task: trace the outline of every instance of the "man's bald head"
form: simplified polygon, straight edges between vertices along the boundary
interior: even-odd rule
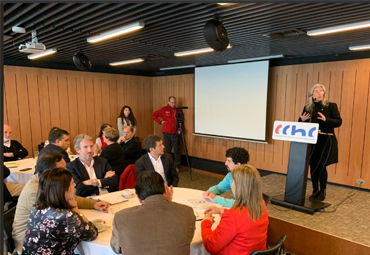
[[[4,125],[4,142],[8,142],[10,139],[11,141],[12,129],[9,125],[5,124]]]

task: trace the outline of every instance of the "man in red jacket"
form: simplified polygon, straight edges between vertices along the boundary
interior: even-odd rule
[[[176,118],[176,114],[180,111],[176,107],[176,99],[173,95],[169,97],[168,105],[156,111],[152,115],[152,117],[158,124],[163,125],[162,131],[163,135],[163,140],[165,148],[165,153],[171,153],[172,146],[174,149],[176,168],[180,170],[181,162],[180,145],[180,141],[179,136],[180,132],[178,132],[179,125]],[[162,119],[160,121],[159,117]]]

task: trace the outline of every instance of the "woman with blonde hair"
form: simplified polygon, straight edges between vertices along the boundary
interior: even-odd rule
[[[262,182],[257,169],[250,165],[243,164],[233,169],[231,173],[232,179],[232,190],[235,197],[235,202],[231,209],[212,207],[206,210],[204,219],[201,225],[203,242],[206,250],[211,253],[216,255],[229,254],[248,255],[256,250],[262,250],[266,249],[268,221],[268,215],[266,205],[262,197]],[[221,221],[213,232],[211,228],[214,221],[212,214],[221,214]]]
[[[328,175],[326,167],[331,164],[338,163],[338,143],[333,129],[341,126],[342,120],[336,103],[330,102],[327,99],[327,95],[325,86],[321,84],[316,84],[311,87],[308,93],[308,98],[305,106],[300,116],[299,121],[317,123],[319,124],[319,133],[317,143],[311,147],[310,166],[310,170],[313,189],[312,195],[308,199],[322,201],[326,198],[326,188]]]

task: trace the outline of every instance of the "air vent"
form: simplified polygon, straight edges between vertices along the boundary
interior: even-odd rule
[[[268,36],[274,39],[280,40],[293,39],[301,38],[302,37],[307,36],[307,35],[306,31],[298,29],[293,29],[291,30],[290,30],[279,32],[269,34],[265,35]]]

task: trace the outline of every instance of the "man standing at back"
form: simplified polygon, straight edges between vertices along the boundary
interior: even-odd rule
[[[111,240],[111,246],[114,252],[124,254],[157,255],[179,255],[190,254],[190,244],[193,238],[195,227],[195,216],[192,208],[187,206],[172,202],[172,190],[167,188],[161,175],[154,171],[143,171],[137,178],[135,186],[135,190],[141,205],[122,210],[116,213],[113,222],[113,230]]]
[[[231,208],[235,201],[234,199],[226,199],[222,197],[216,195],[222,194],[231,189],[232,179],[231,175],[231,171],[237,166],[248,163],[249,159],[249,154],[247,150],[241,147],[234,147],[226,150],[226,160],[225,165],[229,172],[222,181],[218,184],[208,189],[208,191],[205,191],[203,195],[204,197],[209,199],[216,203],[221,205],[227,208]]]
[[[173,95],[169,97],[168,105],[156,111],[152,114],[152,118],[159,124],[164,126],[162,128],[164,147],[165,145],[165,153],[171,153],[172,147],[174,149],[176,168],[180,169],[181,164],[180,143],[179,134],[178,130],[179,126],[176,118],[176,114],[180,112],[176,107],[176,99]],[[159,117],[162,119],[160,121]]]
[[[67,152],[65,151],[69,148],[70,144],[70,137],[69,133],[65,130],[57,128],[54,128],[54,131],[53,128],[49,134],[48,141],[49,139],[49,144],[40,151],[39,156],[47,152],[58,152],[62,154],[65,162],[67,163],[71,162]]]

